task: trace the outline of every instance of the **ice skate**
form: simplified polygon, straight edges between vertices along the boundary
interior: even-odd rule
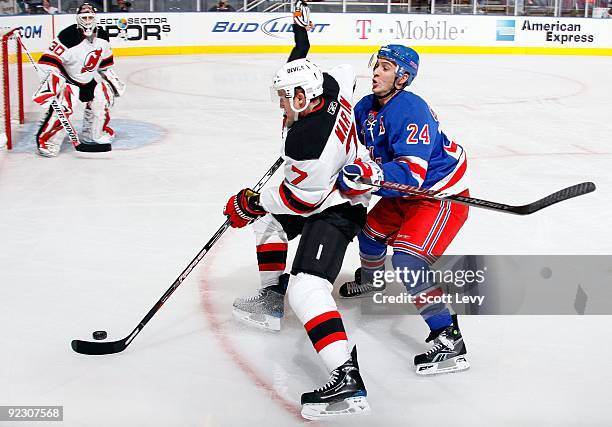
[[[302,408],[301,415],[305,418],[311,420],[325,419],[329,417],[366,414],[371,410],[366,398],[367,392],[359,371],[356,348],[355,346],[351,353],[351,358],[342,365],[332,371],[329,381],[323,387],[308,393],[304,393],[301,398]]]
[[[465,356],[467,352],[463,339],[456,320],[456,315],[453,315],[454,324],[437,331],[432,331],[426,342],[433,341],[433,346],[428,352],[415,356],[414,361],[417,375],[430,375],[462,371],[468,369],[470,366]]]
[[[44,157],[58,157],[62,144],[65,138],[64,132],[58,120],[43,120],[43,124],[36,138],[37,148],[38,154]]]
[[[384,282],[379,286],[375,286],[372,284],[366,283],[362,283],[361,274],[361,268],[358,268],[355,272],[355,277],[354,281],[350,281],[345,283],[340,287],[339,292],[340,297],[345,298],[359,298],[368,297],[378,292],[382,292],[386,289],[386,285]]]
[[[49,142],[46,144],[38,144],[37,149],[38,154],[44,157],[58,157],[61,147],[61,141],[57,143]]]
[[[283,274],[279,280],[280,284],[260,289],[256,296],[248,298],[238,298],[234,300],[232,312],[235,318],[240,321],[251,326],[274,331],[279,331],[281,327],[281,320],[284,315],[284,292],[289,278],[289,274]]]

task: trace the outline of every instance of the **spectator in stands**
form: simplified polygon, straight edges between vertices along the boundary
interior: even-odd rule
[[[59,12],[58,8],[51,6],[49,0],[43,0],[42,3],[42,9],[48,14],[55,14]]]
[[[212,12],[228,12],[235,11],[235,9],[228,3],[223,0],[219,0],[219,2],[213,6],[207,11]]]
[[[67,13],[75,13],[84,0],[62,0],[62,10]],[[95,8],[96,12],[103,11],[103,4],[102,0],[87,0],[87,3],[91,4]]]
[[[112,12],[130,12],[132,7],[132,3],[128,1],[124,0],[117,0],[117,4],[112,4],[110,8],[111,13]]]
[[[21,0],[17,0],[16,3],[16,12],[17,14],[21,14],[26,13],[27,9],[25,1]]]
[[[58,13],[58,9],[50,5],[49,0],[26,0],[25,2],[26,12],[30,14],[53,14]]]

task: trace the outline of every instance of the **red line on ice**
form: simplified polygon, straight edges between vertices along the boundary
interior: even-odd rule
[[[202,265],[199,285],[201,293],[200,303],[213,335],[223,350],[243,373],[259,388],[271,396],[272,400],[279,404],[284,410],[299,421],[313,425],[315,425],[303,419],[300,414],[300,406],[290,400],[286,399],[277,392],[272,385],[262,378],[249,364],[248,360],[242,357],[240,353],[235,349],[229,338],[228,334],[223,328],[222,323],[218,318],[216,309],[213,302],[210,297],[211,289],[211,285],[206,278],[216,254],[223,245],[219,242],[213,253],[212,252]]]

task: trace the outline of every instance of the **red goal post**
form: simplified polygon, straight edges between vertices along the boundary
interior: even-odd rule
[[[22,53],[19,28],[7,29],[0,29],[0,97],[2,104],[0,110],[0,148],[4,145],[10,150],[13,144],[13,138],[12,125],[16,122],[24,124],[23,74]]]

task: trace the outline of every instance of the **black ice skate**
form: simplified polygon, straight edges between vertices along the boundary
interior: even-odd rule
[[[269,330],[280,331],[280,321],[284,314],[284,298],[289,278],[289,274],[284,274],[278,279],[280,284],[260,289],[256,296],[248,298],[238,298],[234,300],[232,313],[236,319],[251,326]]]
[[[328,383],[324,386],[312,392],[302,394],[301,400],[302,408],[301,414],[305,419],[314,420],[337,416],[356,415],[365,414],[369,412],[370,408],[366,398],[367,392],[360,374],[358,365],[356,347],[354,347],[351,353],[351,358],[341,366],[333,370]]]
[[[414,361],[416,368],[416,373],[420,375],[429,375],[445,373],[456,372],[468,369],[470,366],[465,356],[467,352],[461,333],[458,326],[456,315],[453,315],[453,325],[447,327],[436,331],[432,331],[426,341],[427,342],[433,341],[433,346],[428,352],[415,356]]]
[[[346,282],[340,287],[339,292],[340,297],[345,298],[357,298],[368,297],[378,292],[383,292],[387,286],[384,282],[379,286],[375,286],[372,284],[366,283],[362,283],[361,276],[361,268],[358,268],[355,272],[355,277],[354,281]]]

